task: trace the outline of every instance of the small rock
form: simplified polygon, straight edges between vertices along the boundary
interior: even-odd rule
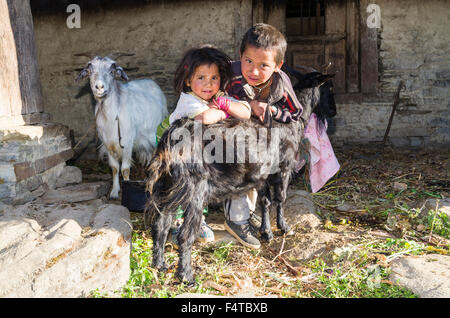
[[[419,224],[416,228],[417,231],[422,232],[425,228],[426,227],[422,224]]]
[[[339,205],[338,205],[336,209],[339,211],[344,212],[349,212],[353,210],[355,210],[357,209],[353,206],[347,203],[343,203]]]
[[[106,195],[108,191],[110,186],[110,182],[93,182],[91,183],[84,183],[51,190],[47,191],[39,200],[40,203],[70,202],[79,202],[96,199]]]
[[[81,170],[77,167],[73,166],[65,166],[63,170],[56,181],[56,183],[55,187],[58,188],[64,187],[68,185],[74,184],[78,184],[82,182],[82,174]]]
[[[394,190],[397,191],[404,191],[408,188],[407,184],[398,182],[394,182],[393,187]]]
[[[424,208],[422,212],[423,213],[427,214],[429,210],[435,211],[437,206],[437,208],[439,213],[445,213],[449,218],[450,216],[450,198],[447,198],[443,199],[427,199],[424,204]]]

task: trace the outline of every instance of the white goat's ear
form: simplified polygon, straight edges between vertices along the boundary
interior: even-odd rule
[[[128,81],[129,79],[127,75],[123,69],[122,67],[118,66],[115,67],[116,76],[123,80]]]
[[[89,76],[89,71],[88,67],[87,67],[83,69],[78,75],[76,79],[76,81],[78,81],[82,80],[88,76]]]

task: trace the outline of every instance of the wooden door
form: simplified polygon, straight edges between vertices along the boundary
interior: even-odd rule
[[[331,62],[327,72],[336,74],[333,82],[336,94],[360,92],[359,77],[359,5],[358,0],[332,1],[318,0],[301,0],[299,1],[287,1],[286,14],[286,32],[288,45],[286,61],[290,66],[302,71],[302,66],[312,67],[322,72],[324,66]]]

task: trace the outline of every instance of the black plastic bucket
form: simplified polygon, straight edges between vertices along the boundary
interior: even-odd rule
[[[145,205],[149,198],[149,194],[145,190],[146,186],[145,181],[122,181],[122,195],[121,204],[126,207],[133,212],[144,212]]]

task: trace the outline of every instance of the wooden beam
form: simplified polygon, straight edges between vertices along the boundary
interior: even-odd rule
[[[360,0],[360,23],[361,31],[360,35],[361,71],[361,93],[376,93],[378,90],[378,60],[377,37],[377,28],[368,28],[367,23],[368,14],[366,11],[367,6],[372,2],[368,0]]]
[[[339,41],[327,43],[325,46],[325,64],[331,62],[332,64],[329,70],[330,73],[334,73],[336,74],[333,81],[334,87],[336,93],[346,93],[346,40],[343,39]],[[346,2],[336,2],[327,2],[325,16],[325,34],[345,34],[345,39],[346,37]]]
[[[262,0],[253,0],[252,3],[252,17],[253,25],[257,23],[263,23],[264,21],[264,1]]]
[[[351,93],[359,92],[359,5],[357,0],[347,0],[347,12],[346,27],[347,31],[346,46],[346,92]]]
[[[35,46],[34,29],[29,0],[0,0],[0,101],[0,116],[11,116],[29,114],[43,111],[43,106],[37,61],[37,55]]]

